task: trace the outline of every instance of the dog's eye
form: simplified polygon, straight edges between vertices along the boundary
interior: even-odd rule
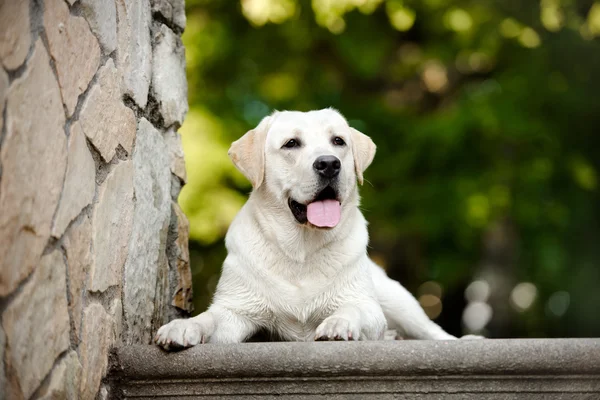
[[[333,144],[339,146],[343,146],[345,145],[345,141],[341,138],[339,137],[335,137],[333,140]]]
[[[300,146],[300,142],[298,140],[294,139],[290,139],[285,143],[283,147],[287,148],[291,148],[298,147]]]

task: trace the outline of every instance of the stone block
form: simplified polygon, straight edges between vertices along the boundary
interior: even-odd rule
[[[6,337],[3,329],[0,326],[0,400],[7,400],[7,395],[6,390],[8,386],[6,376],[5,366],[4,366],[6,342]]]
[[[161,134],[143,117],[139,122],[135,149],[133,155],[134,171],[134,188],[136,200],[128,258],[125,265],[123,302],[125,321],[125,343],[149,343],[151,339],[151,325],[155,309],[157,279],[159,268],[166,259],[166,242],[171,210],[170,187],[170,162],[167,146]]]
[[[185,72],[185,52],[180,38],[165,25],[160,25],[160,27],[154,36],[154,41],[153,58],[155,61],[152,73],[152,80],[154,95],[159,105],[159,108],[164,119],[165,126],[169,127],[173,125],[180,126],[188,110],[187,95],[187,82]]]
[[[41,400],[75,399],[78,398],[82,367],[75,351],[70,351],[58,364],[53,370],[47,387],[37,399]]]
[[[63,245],[66,253],[68,277],[69,281],[68,289],[69,289],[68,305],[70,314],[72,319],[72,323],[77,345],[80,335],[80,328],[82,317],[82,306],[84,298],[87,277],[93,261],[92,244],[92,224],[91,219],[86,215],[84,215],[70,226],[64,236]]]
[[[185,29],[186,25],[185,1],[186,0],[171,0],[173,11],[173,23],[183,31]]]
[[[95,34],[105,54],[110,54],[117,48],[117,29],[116,8],[114,0],[81,0],[81,8],[84,16],[87,20],[93,33]]]
[[[136,121],[134,112],[123,104],[121,97],[121,89],[118,83],[119,79],[117,70],[111,58],[99,71],[97,82],[91,89],[82,107],[80,118],[81,126],[85,134],[99,151],[102,157],[106,162],[110,162],[116,153],[116,149],[119,144],[130,154],[132,149],[136,130]]]
[[[9,80],[8,75],[3,68],[0,68],[0,130],[2,129],[4,122],[3,118],[5,102],[9,85]]]
[[[124,92],[130,96],[138,106],[144,109],[147,103],[152,70],[152,54],[150,34],[151,14],[149,0],[116,0],[118,26],[117,31],[118,44],[117,55],[117,66],[121,74]]]
[[[151,0],[152,13],[159,13],[166,20],[171,23],[175,26],[182,31],[184,30],[186,25],[185,6],[185,0]]]
[[[123,308],[121,300],[118,298],[113,300],[110,308],[109,313],[111,317],[114,322],[113,325],[112,340],[111,345],[116,346],[120,344],[122,340],[123,324]]]
[[[50,54],[55,62],[58,78],[63,100],[69,116],[73,114],[78,101],[78,97],[86,90],[99,65],[100,57],[100,48],[97,40],[90,30],[87,22],[81,17],[71,16],[68,6],[64,0],[46,0],[44,4],[44,26],[48,40]]]
[[[6,134],[0,152],[0,161],[3,171],[0,183],[0,296],[5,296],[14,290],[19,282],[28,276],[38,262],[50,234],[52,219],[58,203],[66,168],[67,159],[66,136],[64,132],[65,119],[58,85],[49,64],[49,58],[40,38],[36,44],[25,73],[12,84],[7,96],[6,115]]]
[[[30,21],[30,6],[28,1],[10,1],[6,0],[0,2],[0,34],[0,60],[6,69],[13,70],[22,65],[26,58],[31,44]]]
[[[82,372],[80,386],[80,399],[85,400],[91,400],[95,399],[99,389],[102,378],[106,373],[108,362],[108,353],[112,341],[113,321],[101,305],[97,303],[93,303],[86,307],[84,312],[81,343],[79,349],[80,359],[82,367]]]
[[[177,283],[171,301],[171,305],[176,307],[189,313],[193,312],[192,296],[193,298],[192,285],[192,278],[190,266],[189,251],[188,243],[189,239],[189,223],[187,218],[179,206],[176,202],[172,202],[172,210],[176,219],[176,238],[172,246],[173,257],[171,257],[171,270],[175,272],[173,281]]]
[[[123,266],[128,254],[129,240],[133,222],[134,198],[133,186],[134,182],[134,163],[130,161],[123,161],[116,165],[114,169],[108,176],[99,190],[98,201],[93,214],[93,236],[94,258],[89,276],[88,291],[102,292],[111,286],[121,286]],[[144,277],[141,281],[147,280],[152,277]]]
[[[187,176],[186,172],[184,154],[181,140],[181,136],[176,130],[171,129],[165,133],[165,140],[167,144],[169,149],[169,153],[171,157],[171,172],[179,178],[180,178],[183,183],[187,182]]]
[[[82,210],[92,202],[95,194],[95,179],[96,169],[94,161],[87,145],[85,136],[82,131],[79,123],[76,122],[71,125],[71,129],[68,145],[67,170],[63,189],[57,213],[54,220],[52,231],[52,235],[58,238],[63,234],[69,223],[77,217]]]
[[[67,304],[66,272],[62,254],[56,250],[42,258],[32,277],[8,306],[2,315],[2,324],[6,334],[8,349],[8,357],[18,379],[19,384],[25,398],[29,398],[40,384],[52,367],[57,357],[69,347],[69,318]]]

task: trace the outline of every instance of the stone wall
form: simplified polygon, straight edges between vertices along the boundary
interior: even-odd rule
[[[178,129],[187,111],[187,89],[184,52],[180,37],[185,25],[184,0],[0,0],[0,399],[59,398],[95,399],[109,396],[103,380],[110,346],[150,343],[153,333],[167,320],[191,312],[191,278],[187,245],[188,224],[176,201],[186,177]]]

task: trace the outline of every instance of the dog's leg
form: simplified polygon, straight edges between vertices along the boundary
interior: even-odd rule
[[[257,326],[247,319],[219,305],[213,304],[207,311],[195,317],[187,319],[177,319],[170,322],[159,329],[155,338],[155,342],[166,350],[179,349],[194,346],[201,343],[240,343],[256,332]]]
[[[323,321],[317,328],[315,334],[315,340],[378,340],[382,339],[386,329],[386,321],[380,306],[375,302],[370,299],[367,299],[359,304],[348,304],[341,307],[334,313]]]
[[[373,283],[377,297],[388,323],[390,329],[395,329],[404,336],[415,339],[451,340],[457,338],[445,332],[442,328],[432,321],[428,317],[416,299],[400,283],[389,278],[383,269],[373,263],[372,270]]]

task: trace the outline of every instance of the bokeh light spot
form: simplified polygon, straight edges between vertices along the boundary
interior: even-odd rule
[[[500,32],[504,37],[509,38],[516,38],[520,36],[523,29],[520,23],[515,20],[511,18],[506,18],[501,22],[500,27]]]
[[[430,319],[435,319],[441,314],[442,310],[442,303],[439,297],[431,294],[426,294],[419,297],[419,302],[421,306]]]
[[[493,315],[493,311],[490,305],[484,302],[477,301],[475,302],[470,302],[464,310],[462,319],[465,326],[469,332],[474,333],[482,331],[485,327],[490,321]]]
[[[448,11],[444,16],[444,20],[445,24],[448,28],[453,30],[457,32],[463,32],[467,31],[471,29],[473,25],[473,20],[471,16],[468,12],[463,9],[457,8]]]
[[[520,312],[525,311],[531,307],[535,300],[537,296],[537,289],[535,285],[529,282],[521,282],[514,287],[511,293],[510,298],[510,302],[514,309]]]
[[[490,295],[491,289],[489,284],[484,280],[475,280],[469,284],[469,285],[465,290],[465,297],[468,302],[486,302]]]
[[[388,1],[386,4],[386,10],[391,24],[396,30],[401,31],[407,31],[411,29],[414,24],[416,17],[415,11],[411,9],[406,7],[399,1]]]
[[[279,24],[284,22],[296,14],[296,2],[293,0],[242,0],[241,2],[243,15],[253,24],[257,26],[262,26],[269,22]]]
[[[431,92],[437,93],[442,92],[447,88],[448,82],[447,71],[444,65],[439,62],[435,61],[431,61],[426,64],[423,70],[422,74],[422,78],[426,88]]]
[[[570,304],[570,296],[568,292],[564,291],[557,291],[551,295],[547,302],[547,306],[546,310],[547,314],[550,314],[557,317],[560,317],[564,315],[568,309]]]
[[[530,48],[534,48],[539,47],[541,43],[541,39],[536,31],[529,27],[525,27],[522,31],[519,37],[519,42],[525,47]]]

